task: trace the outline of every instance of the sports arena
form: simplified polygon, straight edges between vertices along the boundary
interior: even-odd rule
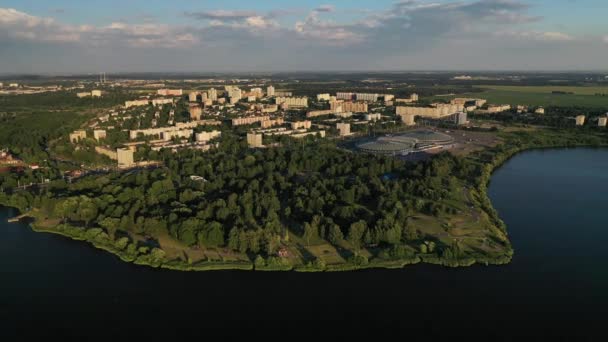
[[[418,152],[437,148],[441,148],[452,145],[454,141],[453,137],[445,134],[428,130],[419,130],[395,135],[389,135],[380,137],[370,141],[366,141],[356,145],[359,150],[364,152],[377,154],[390,155],[406,155],[414,152]]]

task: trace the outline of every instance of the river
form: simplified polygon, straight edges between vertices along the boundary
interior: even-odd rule
[[[477,266],[454,269],[428,265],[409,266],[401,270],[370,270],[340,273],[276,273],[224,271],[195,273],[161,270],[124,263],[116,257],[82,243],[59,236],[34,232],[24,223],[5,223],[16,212],[7,208],[0,208],[0,324],[2,335],[15,336],[114,337],[121,336],[158,337],[230,335],[262,333],[269,339],[284,339],[294,335],[291,329],[297,329],[297,336],[333,334],[337,335],[397,333],[405,339],[421,334],[429,338],[447,335],[474,335],[496,341],[521,336],[588,337],[606,334],[604,324],[608,309],[608,230],[606,211],[608,190],[608,149],[563,149],[524,152],[511,159],[493,175],[488,193],[507,226],[515,251],[512,263],[504,266]]]

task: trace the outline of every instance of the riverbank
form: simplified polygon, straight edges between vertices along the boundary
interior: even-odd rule
[[[32,230],[38,233],[46,233],[58,235],[77,241],[87,242],[93,247],[114,255],[122,261],[142,266],[180,271],[196,271],[237,270],[314,272],[339,272],[372,269],[397,269],[412,265],[424,263],[449,267],[465,267],[477,264],[488,265],[500,265],[510,262],[512,253],[493,258],[480,256],[465,256],[452,260],[445,260],[434,254],[417,254],[408,258],[387,260],[374,259],[370,260],[364,258],[341,264],[319,265],[311,263],[304,265],[292,265],[279,258],[267,259],[263,263],[249,262],[206,261],[190,263],[179,260],[166,260],[163,251],[157,248],[138,247],[135,242],[129,240],[125,237],[112,241],[105,232],[98,228],[86,229],[66,224],[59,224],[55,226],[48,226],[34,211],[20,213],[18,217],[32,219],[28,224]]]

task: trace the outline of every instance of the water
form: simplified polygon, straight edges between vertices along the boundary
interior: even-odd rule
[[[512,159],[493,176],[489,191],[492,201],[507,225],[516,253],[510,265],[451,269],[428,265],[418,265],[399,270],[371,270],[356,272],[316,274],[240,272],[235,271],[191,273],[151,269],[122,262],[114,256],[60,236],[32,232],[26,225],[4,223],[16,212],[6,208],[0,209],[0,322],[2,335],[15,336],[116,337],[120,336],[157,337],[232,335],[263,333],[267,339],[284,339],[294,335],[290,330],[297,329],[295,336],[313,335],[394,334],[406,338],[421,335],[431,338],[446,335],[476,335],[498,340],[531,335],[558,338],[575,337],[579,340],[606,334],[604,327],[608,309],[608,226],[606,219],[606,197],[608,190],[608,150],[573,149],[524,152]]]

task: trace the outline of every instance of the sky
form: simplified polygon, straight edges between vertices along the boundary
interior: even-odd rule
[[[99,1],[67,0],[0,0],[0,73],[41,73],[45,74],[115,72],[241,72],[322,71],[502,70],[608,70],[608,0],[291,0],[287,1],[269,0],[109,0]]]

